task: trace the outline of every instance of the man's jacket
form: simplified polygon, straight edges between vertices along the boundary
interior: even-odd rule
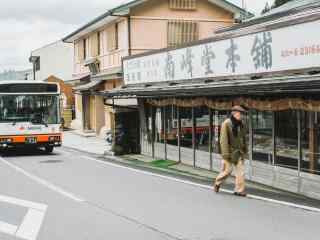
[[[224,160],[225,160],[232,163],[237,164],[239,160],[244,160],[248,152],[248,149],[246,141],[246,129],[244,125],[242,124],[235,127],[234,125],[232,121],[229,117],[228,119],[224,121],[221,128],[220,137],[220,142],[221,154]],[[234,131],[238,131],[237,132],[236,136],[233,131],[233,126],[234,127]]]

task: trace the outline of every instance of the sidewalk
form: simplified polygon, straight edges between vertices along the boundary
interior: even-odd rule
[[[69,148],[82,151],[93,154],[102,155],[103,155],[111,150],[111,146],[104,140],[100,138],[93,136],[88,136],[86,137],[79,134],[75,131],[65,131],[63,134],[63,146]]]
[[[216,172],[198,168],[168,160],[155,160],[150,157],[142,155],[126,155],[118,157],[112,156],[110,151],[111,147],[102,139],[95,137],[86,137],[78,135],[75,131],[64,132],[64,138],[63,147],[69,148],[87,153],[96,155],[99,159],[133,168],[151,172],[154,173],[190,181],[206,185],[211,186],[218,173]],[[257,183],[249,181],[247,181],[247,192],[252,195],[255,195],[260,197],[273,199],[277,201],[283,201],[295,204],[311,207],[320,208],[320,201],[296,194],[277,189]],[[223,188],[229,191],[233,191],[234,183],[234,177],[229,178]]]

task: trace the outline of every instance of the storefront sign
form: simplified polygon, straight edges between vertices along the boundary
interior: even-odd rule
[[[169,51],[124,60],[124,78],[125,84],[134,84],[156,82],[175,81],[236,75],[262,73],[295,69],[302,69],[316,67],[320,67],[320,31],[320,20],[287,27],[266,32],[257,33],[230,39],[217,41]]]

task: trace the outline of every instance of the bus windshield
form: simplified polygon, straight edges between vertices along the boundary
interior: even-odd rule
[[[0,122],[10,122],[14,124],[18,122],[30,122],[34,124],[59,124],[58,113],[58,96],[38,95],[0,95]]]

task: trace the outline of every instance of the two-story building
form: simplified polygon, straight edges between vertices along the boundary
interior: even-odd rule
[[[73,127],[84,131],[102,135],[113,128],[115,120],[115,111],[131,111],[137,104],[135,99],[119,100],[106,100],[96,92],[101,91],[107,91],[123,85],[122,66],[122,58],[128,56],[166,47],[174,47],[178,45],[212,36],[217,29],[235,24],[236,21],[241,19],[248,14],[244,10],[229,2],[224,0],[135,0],[110,10],[64,38],[65,42],[74,43],[74,71],[73,76],[75,81],[80,82],[90,76],[90,81],[75,88],[76,96],[76,119],[73,123]]]

